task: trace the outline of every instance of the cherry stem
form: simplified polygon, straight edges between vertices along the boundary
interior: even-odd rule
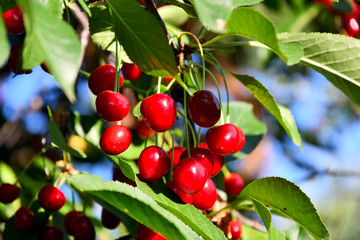
[[[178,74],[175,78],[175,79],[179,84],[189,95],[193,95],[193,94],[192,92],[182,80],[180,76],[180,74]]]
[[[88,79],[90,77],[91,73],[88,72],[81,69],[79,69],[79,72],[86,76]]]
[[[188,126],[187,113],[186,108],[187,110],[187,95],[185,89],[184,92],[184,111],[185,127],[185,134],[187,149],[187,153],[189,158],[191,157],[190,152],[190,144],[188,134]]]
[[[162,93],[161,92],[161,85],[162,77],[158,77],[157,93],[158,94]]]
[[[201,133],[202,127],[199,126],[199,128],[197,138],[196,147],[198,147],[200,142],[201,137]]]
[[[120,72],[119,65],[119,48],[118,50],[119,46],[118,46],[119,44],[117,38],[116,39],[115,43],[116,45],[115,62],[116,71],[115,78],[114,92],[118,92],[120,91],[119,82],[119,70]]]
[[[174,152],[174,140],[175,142],[174,137],[173,130],[170,130],[170,132],[172,140],[172,154],[170,164],[171,162],[170,169],[170,181],[173,180],[173,174],[172,176],[173,168]]]
[[[222,174],[223,172],[224,177],[228,177],[231,173],[228,168],[227,168],[225,164],[224,164],[222,168],[221,169]]]
[[[151,130],[150,126],[149,128],[145,142],[145,144],[144,148],[148,147],[147,146],[148,141],[150,134]]]
[[[187,128],[190,129],[191,134],[194,142],[195,144],[193,145],[196,145],[196,140],[195,131],[193,127],[190,123],[189,121],[183,112],[179,111],[178,112],[185,120],[185,121],[190,127]]]
[[[190,68],[189,73],[191,79],[194,86],[197,92],[198,90],[199,92],[200,86],[199,88],[200,83],[198,82],[197,77],[195,78],[194,77],[192,73],[193,71],[194,70]],[[196,81],[194,80],[196,79]],[[196,77],[196,74],[195,75]]]
[[[62,1],[64,2],[65,10],[67,19],[67,23],[70,24],[70,16],[68,7],[67,3],[68,4],[66,0]]]
[[[71,196],[72,202],[72,209],[75,210],[75,193],[72,185],[70,185],[71,189],[71,194],[72,198]]]

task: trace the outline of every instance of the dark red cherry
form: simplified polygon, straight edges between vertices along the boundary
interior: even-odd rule
[[[208,128],[213,126],[217,123],[220,118],[221,112],[220,105],[215,95],[211,92],[207,90],[201,90],[196,92],[189,98],[188,103],[188,111],[191,118],[197,125]]]
[[[14,185],[7,183],[3,183],[0,187],[0,202],[7,204],[12,202],[19,197],[20,193],[20,188],[15,185]]]
[[[161,148],[156,146],[149,146],[142,151],[139,157],[138,163],[139,167],[140,175],[145,179],[148,181],[155,181],[159,179],[165,175],[170,168],[170,160],[168,156],[165,151]]]
[[[86,216],[80,216],[76,218],[75,218],[72,223],[71,226],[71,231],[73,234],[75,240],[94,240],[95,238],[95,229],[93,224],[90,219]]]
[[[34,226],[35,220],[34,214],[32,210],[29,208],[25,206],[21,206],[16,212],[14,218],[14,222],[16,229],[18,229],[20,231],[29,231]]]
[[[60,209],[65,203],[66,199],[64,194],[62,191],[55,187],[50,185],[46,185],[48,186],[45,186],[39,191],[38,196],[38,200],[41,207],[48,211],[56,211]]]
[[[227,155],[232,154],[232,153],[238,145],[238,140],[239,140],[237,127],[231,123],[227,123],[222,125],[213,127],[208,130],[206,134],[206,144],[208,145],[209,149],[216,153],[216,154],[223,155]]]
[[[52,226],[46,226],[39,238],[39,240],[63,240],[63,232],[61,228],[60,227]]]
[[[151,129],[147,123],[143,120],[141,120],[138,125],[136,131],[138,136],[142,139],[146,139],[148,135],[148,132],[149,134],[149,139],[150,138],[151,138],[155,135],[155,131]],[[150,134],[149,132],[149,128],[150,130]]]
[[[176,106],[175,102],[169,95],[165,94],[154,94],[144,99],[141,104],[140,109],[142,115],[144,119],[153,130],[159,132],[163,132],[167,130],[171,129],[175,122],[176,118]]]
[[[126,177],[123,173],[119,167],[115,167],[113,171],[113,180],[121,182],[126,183],[135,187],[136,187],[136,182]]]
[[[8,61],[10,68],[15,74],[27,74],[32,72],[32,70],[30,69],[23,69],[22,66],[22,44],[16,44],[11,48],[10,55]]]
[[[136,81],[137,80],[142,76],[142,72],[135,64],[125,63],[124,63],[121,69],[125,79],[132,81]]]
[[[174,169],[173,174],[176,184],[180,189],[189,194],[193,194],[200,191],[204,186],[207,180],[209,174],[204,166],[192,158],[187,158],[180,160]]]
[[[108,90],[105,90],[98,95],[96,99],[96,106],[97,112],[101,118],[105,120],[105,121],[112,122],[121,121],[128,114],[130,107],[130,105],[128,99],[120,93]]]
[[[193,195],[186,193],[179,188],[176,184],[175,181],[171,181],[166,184],[170,189],[171,189],[181,198],[184,203],[188,203],[188,204],[192,205],[193,201]]]
[[[232,220],[231,222],[230,220],[229,227],[229,231],[231,236],[231,240],[239,240],[241,238],[242,232],[242,223],[238,220]]]
[[[360,23],[358,17],[344,17],[343,20],[345,29],[348,35],[348,36],[356,38],[360,35]]]
[[[194,159],[204,166],[207,170],[210,175],[212,173],[214,161],[211,153],[208,149],[202,148],[191,148],[190,151],[190,157]],[[185,151],[181,154],[180,159],[180,160],[188,157],[188,153],[189,152]]]
[[[231,174],[225,177],[224,180],[224,189],[228,196],[234,197],[240,194],[240,193],[244,187],[244,182],[242,178],[239,174],[235,173],[231,173]]]
[[[113,91],[114,90],[116,74],[116,68],[113,66],[109,64],[105,64],[100,66],[93,71],[90,76],[88,80],[88,85],[90,89],[94,95],[98,95],[100,93],[105,90],[109,90]],[[123,84],[124,80],[121,74],[119,74],[119,86],[120,88]]]
[[[173,168],[177,165],[180,159],[181,154],[186,150],[186,148],[181,146],[175,146],[174,149],[174,155],[172,149],[170,149],[169,153],[168,151],[168,155],[171,162],[172,155],[173,157]]]
[[[130,130],[126,127],[122,125],[112,125],[103,132],[100,139],[100,146],[104,153],[111,155],[117,155],[127,150],[130,145],[132,138],[132,136]]]
[[[146,225],[141,224],[138,229],[137,236],[137,240],[165,240],[168,239],[150,229],[145,226]]]
[[[25,30],[23,20],[23,14],[21,10],[18,6],[15,6],[14,8],[3,13],[3,17],[6,27],[7,31],[12,34],[19,34],[24,32]]]
[[[238,136],[238,143],[236,147],[232,153],[230,154],[234,154],[241,150],[244,147],[245,143],[245,135],[242,130],[241,128],[237,127],[235,128],[237,128]]]
[[[193,205],[197,208],[201,210],[205,210],[211,208],[214,204],[216,202],[217,196],[216,186],[210,178],[208,178],[203,188],[198,192],[193,195]]]
[[[214,161],[212,173],[211,172],[210,177],[214,177],[215,176],[220,172],[222,167],[223,167],[225,160],[224,156],[219,155],[215,153],[209,149],[206,143],[201,143],[200,142],[199,147],[207,149],[211,152]]]
[[[74,234],[71,231],[71,226],[74,219],[78,217],[82,216],[82,212],[73,210],[73,211],[68,212],[65,216],[64,219],[64,225],[66,233],[68,233],[70,235]]]
[[[101,218],[101,222],[104,227],[110,229],[114,229],[119,225],[120,221],[120,219],[115,215],[111,212],[104,208],[102,210]]]

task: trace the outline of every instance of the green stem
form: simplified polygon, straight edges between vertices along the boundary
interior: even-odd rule
[[[172,154],[171,158],[170,173],[170,181],[173,180],[173,174],[172,176],[173,168],[174,152],[174,146],[175,148],[174,143],[174,137],[173,130],[170,130],[170,132],[172,139]]]
[[[119,70],[120,72],[119,65],[119,46],[117,38],[115,42],[116,47],[114,48],[116,48],[115,59],[115,64],[116,70],[115,79],[114,92],[118,92],[120,91],[119,80]]]
[[[231,34],[224,34],[220,35],[202,44],[202,47],[207,47],[205,46],[211,45],[216,42],[222,39],[223,38],[228,37],[226,36],[231,36]]]
[[[184,90],[184,111],[185,127],[185,134],[187,150],[188,155],[189,159],[191,157],[190,152],[190,144],[188,134],[188,126],[187,113],[186,108],[187,110],[187,95],[185,89]]]
[[[125,88],[129,88],[134,90],[135,92],[143,94],[146,94],[147,92],[146,90],[142,89],[139,88],[134,86],[129,80],[124,80],[124,82],[123,87]]]
[[[175,79],[189,95],[193,95],[192,91],[188,88],[186,84],[181,80],[180,75],[177,75],[175,78]]]
[[[231,173],[228,168],[227,168],[225,164],[224,164],[222,168],[221,169],[222,174],[223,172],[224,177],[228,177]]]
[[[80,70],[78,71],[84,75],[89,78],[91,74],[91,73],[88,72],[81,69],[78,69]]]
[[[65,10],[67,19],[67,23],[70,24],[70,17],[69,10],[67,5],[67,1],[66,0],[62,1],[64,2]]]
[[[199,128],[197,138],[196,147],[198,147],[200,143],[201,137],[201,133],[202,127],[199,126]]]
[[[157,93],[158,94],[160,94],[161,90],[161,84],[162,78],[160,77],[158,77]]]

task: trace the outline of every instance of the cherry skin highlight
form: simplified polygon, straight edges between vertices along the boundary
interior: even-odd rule
[[[235,173],[231,173],[230,175],[225,177],[224,180],[224,189],[228,196],[233,197],[234,197],[240,194],[240,193],[244,187],[244,182],[242,178],[239,174]]]
[[[3,183],[0,187],[0,202],[7,204],[12,202],[19,197],[20,193],[20,188],[15,185],[14,185],[7,183]]]
[[[21,10],[18,6],[15,6],[14,8],[3,13],[3,17],[7,31],[12,34],[19,34],[24,32],[25,30],[24,24],[23,21],[23,14]]]
[[[149,146],[142,151],[139,157],[138,163],[139,167],[140,175],[145,179],[148,181],[155,181],[159,179],[165,175],[170,168],[170,160],[168,156],[165,151],[161,148],[156,146]]]
[[[190,151],[190,157],[194,159],[205,167],[210,175],[212,173],[214,162],[211,152],[207,149],[203,148],[191,148]],[[185,151],[181,154],[180,159],[180,160],[188,157],[188,153],[189,152]]]
[[[139,227],[137,234],[137,240],[165,240],[168,239],[150,229],[144,225],[142,223]]]
[[[95,102],[97,111],[100,117],[106,121],[111,122],[121,121],[129,112],[130,106],[128,99],[120,93],[108,90],[105,90],[100,93],[97,97]]]
[[[206,134],[206,144],[208,145],[209,149],[216,153],[216,154],[223,155],[227,155],[232,153],[238,145],[239,140],[238,131],[236,126],[230,123],[229,123],[213,127],[208,130]]]
[[[29,207],[23,206],[17,210],[15,214],[14,219],[15,228],[20,231],[24,231],[22,232],[28,231],[33,228],[35,221],[35,217],[33,212]]]
[[[63,192],[54,186],[48,185],[42,188],[39,192],[38,196],[38,200],[41,207],[48,211],[56,211],[60,209],[65,203],[65,196]]]
[[[175,102],[169,95],[165,94],[155,94],[148,97],[143,100],[140,107],[140,111],[144,119],[153,130],[157,132],[163,132],[167,130],[171,129],[175,122],[176,118],[176,106]]]
[[[208,128],[213,126],[217,123],[220,118],[221,112],[219,103],[215,95],[211,92],[207,90],[201,90],[196,92],[189,98],[188,103],[188,111],[191,118],[197,125]]]
[[[220,172],[222,167],[223,167],[225,160],[224,156],[219,155],[215,153],[209,149],[206,143],[201,143],[200,142],[199,147],[207,149],[211,152],[214,161],[213,168],[213,169],[210,175],[210,177],[214,177],[215,176]]]
[[[238,220],[232,220],[231,222],[230,220],[229,227],[229,231],[231,235],[231,240],[239,240],[241,238],[242,232],[242,223]]]
[[[193,195],[186,193],[179,188],[176,184],[175,181],[171,181],[166,184],[170,189],[171,189],[181,198],[184,203],[187,203],[191,205],[193,204]]]
[[[132,137],[130,130],[126,127],[122,125],[112,125],[103,132],[100,139],[100,146],[104,153],[111,155],[117,155],[127,150],[131,143]]]
[[[116,68],[113,66],[109,64],[105,64],[100,66],[93,71],[90,76],[88,80],[88,85],[90,89],[94,95],[98,95],[100,93],[105,90],[109,90],[113,91],[114,90],[116,74]],[[123,84],[124,80],[121,74],[119,74],[119,86],[120,88]]]
[[[134,64],[128,63],[124,63],[121,69],[125,79],[127,80],[134,81],[138,80],[142,75],[142,71]]]
[[[197,208],[201,210],[205,210],[211,208],[214,204],[216,202],[217,196],[216,186],[210,178],[208,178],[204,186],[200,191],[193,195],[193,205]]]

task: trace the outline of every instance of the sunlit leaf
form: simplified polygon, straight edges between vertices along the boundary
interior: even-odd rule
[[[9,50],[10,46],[8,40],[8,36],[6,28],[2,17],[0,17],[0,43],[1,41],[0,48],[0,67],[4,64],[6,59],[8,58]],[[0,11],[1,13],[1,9],[0,7]]]

